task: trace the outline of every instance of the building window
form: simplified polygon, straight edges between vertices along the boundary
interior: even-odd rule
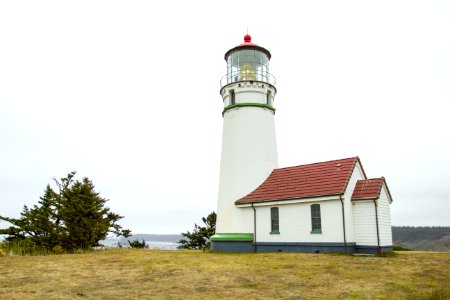
[[[279,234],[279,211],[278,207],[272,207],[271,210],[271,234]]]
[[[321,226],[321,220],[320,205],[318,204],[315,204],[311,205],[311,215],[312,229],[311,233],[322,233]]]
[[[230,100],[230,104],[228,105],[234,105],[235,103],[235,94],[234,90],[230,90],[229,92]]]
[[[269,106],[272,106],[272,100],[271,91],[268,91],[267,94],[266,104]]]

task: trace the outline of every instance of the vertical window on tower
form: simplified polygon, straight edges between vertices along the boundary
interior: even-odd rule
[[[235,103],[235,94],[234,90],[230,90],[229,92],[230,102],[229,100],[229,105],[234,105]]]
[[[312,229],[311,233],[322,233],[321,228],[321,220],[320,205],[318,204],[315,204],[311,205],[311,215]]]
[[[271,234],[279,234],[279,211],[278,207],[272,207],[271,210]]]
[[[271,91],[268,91],[267,93],[267,97],[266,102],[268,103],[265,103],[269,106],[272,106],[272,100]]]

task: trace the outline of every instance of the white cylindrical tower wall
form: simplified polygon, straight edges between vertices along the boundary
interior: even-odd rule
[[[269,176],[273,169],[278,167],[278,160],[275,131],[273,102],[276,91],[273,85],[263,82],[246,81],[229,84],[222,89],[221,94],[224,102],[222,146],[219,187],[216,232],[221,233],[253,233],[253,217],[248,210],[243,210],[236,207],[234,202],[254,190]]]

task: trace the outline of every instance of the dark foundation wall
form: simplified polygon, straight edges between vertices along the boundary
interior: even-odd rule
[[[344,253],[351,254],[355,253],[355,243],[348,243],[346,248],[343,243],[277,243],[261,242],[255,243],[251,242],[229,241],[224,242],[212,242],[211,247],[211,251],[222,252],[292,252],[315,253]]]
[[[378,247],[376,246],[371,246],[357,245],[355,248],[355,253],[362,254],[377,254],[378,252]],[[380,252],[382,253],[386,253],[393,252],[393,247],[391,246],[384,246],[380,247]]]
[[[347,243],[347,246],[343,243],[281,243],[259,242],[255,243],[251,242],[228,241],[226,242],[212,242],[211,249],[212,251],[221,252],[290,252],[313,253],[335,253],[358,254],[376,254],[378,251],[378,247],[372,246],[357,245],[354,243]],[[392,246],[384,246],[380,248],[381,253],[392,252],[393,250]]]
[[[212,242],[211,245],[211,251],[222,252],[254,252],[254,247],[253,242],[235,241],[218,241],[216,242]]]
[[[256,252],[292,252],[315,253],[344,253],[351,254],[355,253],[355,243],[347,243],[347,247],[342,243],[265,243],[261,242],[255,244]]]

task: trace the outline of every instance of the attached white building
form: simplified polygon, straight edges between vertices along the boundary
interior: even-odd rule
[[[263,252],[272,251],[370,253],[392,251],[392,238],[390,216],[390,206],[392,199],[384,178],[367,179],[364,170],[358,157],[330,161],[278,169],[278,161],[274,117],[275,112],[274,103],[276,91],[274,78],[269,72],[270,51],[253,43],[250,36],[246,35],[243,43],[229,50],[224,56],[227,63],[227,73],[222,80],[221,95],[224,103],[223,118],[222,154],[220,174],[216,234],[211,238],[213,251],[238,252]]]

